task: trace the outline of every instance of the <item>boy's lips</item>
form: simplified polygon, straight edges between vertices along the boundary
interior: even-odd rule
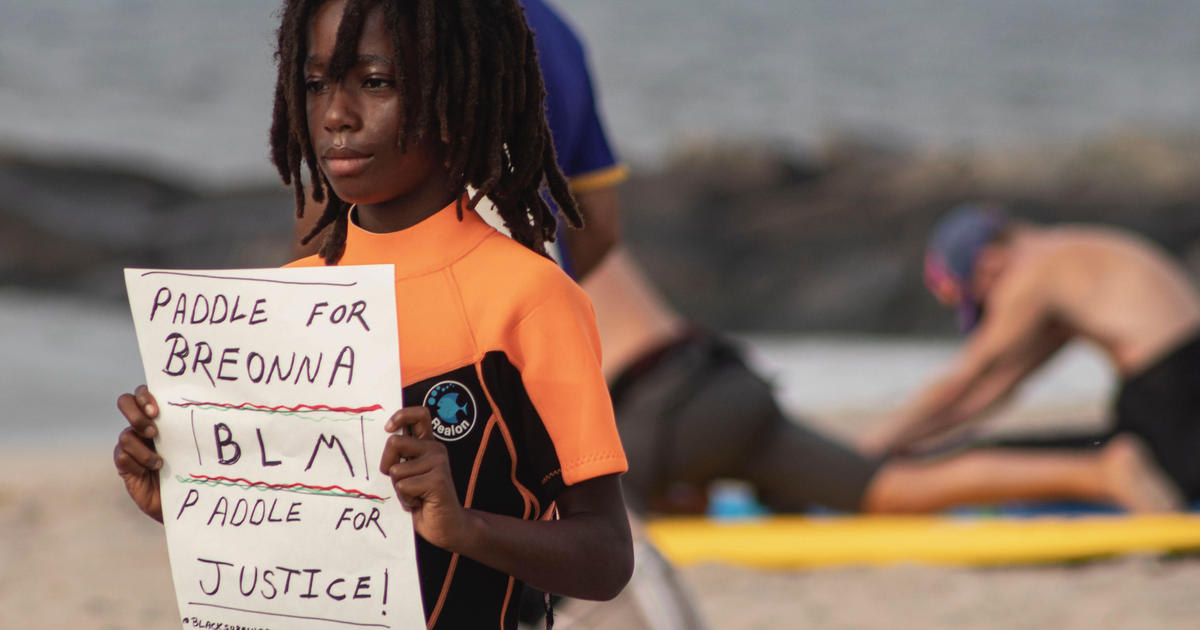
[[[347,177],[359,174],[365,170],[372,156],[351,149],[335,148],[326,151],[322,156],[329,175],[339,177]]]

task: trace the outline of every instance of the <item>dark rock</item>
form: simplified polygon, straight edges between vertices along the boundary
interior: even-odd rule
[[[184,267],[277,266],[286,261],[291,233],[291,194],[275,186],[205,195],[184,186],[113,168],[55,164],[9,159],[0,161],[0,279],[7,285],[71,292],[110,299],[124,299],[124,267]]]
[[[1164,245],[1200,276],[1200,138],[1123,133],[1075,147],[1035,147],[1020,151],[921,152],[852,135],[839,136],[816,152],[802,153],[765,144],[723,143],[680,149],[662,169],[636,171],[622,189],[627,242],[672,303],[697,320],[730,330],[829,331],[904,334],[953,334],[953,319],[924,290],[920,274],[927,231],[942,212],[960,201],[983,198],[1007,203],[1014,214],[1039,221],[1098,221],[1133,229]],[[202,193],[186,186],[116,169],[0,159],[0,282],[119,299],[125,294],[121,269],[127,266],[204,268],[275,266],[287,261],[292,231],[291,192],[273,184],[254,189]]]

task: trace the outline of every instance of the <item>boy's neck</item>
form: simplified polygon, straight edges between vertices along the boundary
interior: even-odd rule
[[[383,202],[372,204],[357,204],[354,219],[357,225],[368,232],[379,233],[395,232],[409,228],[432,216],[457,199],[463,193],[459,191],[449,191],[445,182],[437,182],[437,185],[425,186],[409,195],[400,196]]]

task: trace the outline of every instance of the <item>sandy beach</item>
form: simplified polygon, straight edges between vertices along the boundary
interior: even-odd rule
[[[1053,628],[1057,630],[1195,628],[1200,617],[1200,600],[1195,593],[1200,580],[1200,557],[1160,557],[1136,556],[1065,565],[979,569],[952,569],[917,566],[768,571],[713,564],[685,568],[681,573],[712,628],[735,630],[809,628],[866,630],[899,628],[946,629]],[[0,629],[98,628],[107,630],[179,628],[163,530],[127,501],[106,447],[64,449],[0,450]]]
[[[0,630],[77,628],[165,630],[179,626],[163,528],[144,516],[128,501],[111,462],[111,444],[106,437],[119,431],[119,417],[110,405],[112,391],[134,377],[116,366],[136,367],[136,360],[113,349],[130,334],[123,312],[96,315],[91,335],[73,336],[71,320],[46,315],[63,311],[57,301],[28,313],[9,307],[10,325],[0,337],[9,348],[31,347],[39,357],[56,344],[68,344],[83,356],[122,356],[111,370],[98,371],[89,362],[26,365],[26,371],[10,370],[0,392],[13,406],[3,423],[7,437],[0,449]],[[917,566],[770,571],[711,564],[684,568],[681,574],[712,629],[950,629],[1051,628],[1058,630],[1194,628],[1200,620],[1200,556],[1176,558],[1124,557],[1064,566],[952,569]],[[912,340],[801,338],[751,338],[752,356],[779,387],[781,399],[831,434],[852,438],[878,419],[877,415],[942,366],[955,344]],[[1100,424],[1108,383],[1102,359],[1086,347],[1071,349],[1044,370],[1010,410],[987,425],[990,430],[1024,430],[1050,425],[1083,428]],[[43,433],[24,419],[42,417],[41,427],[54,426],[54,434]],[[19,333],[34,320],[41,334],[32,337]],[[63,381],[76,384],[68,394],[54,387]],[[78,435],[77,441],[59,444],[54,437]]]

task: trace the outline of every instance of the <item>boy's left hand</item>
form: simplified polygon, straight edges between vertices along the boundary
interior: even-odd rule
[[[380,470],[391,477],[396,494],[405,510],[412,514],[415,531],[430,543],[447,550],[455,551],[460,541],[467,540],[470,521],[469,513],[460,503],[452,480],[446,448],[433,434],[430,410],[422,405],[400,409],[386,422],[385,429],[392,434],[386,442],[381,459]]]

